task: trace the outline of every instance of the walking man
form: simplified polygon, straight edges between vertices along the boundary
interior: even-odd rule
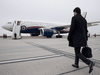
[[[79,59],[80,59],[86,64],[89,66],[89,72],[90,74],[93,70],[93,66],[95,65],[95,63],[86,58],[81,52],[80,54],[80,51],[81,47],[85,47],[87,44],[88,37],[87,36],[87,20],[86,22],[85,17],[84,19],[81,15],[81,9],[78,7],[77,7],[72,11],[74,12],[74,16],[72,18],[71,25],[68,37],[69,45],[69,46],[74,47],[75,53],[75,63],[71,65],[74,66],[72,67],[79,68]]]

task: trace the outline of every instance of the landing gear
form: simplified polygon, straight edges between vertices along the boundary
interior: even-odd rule
[[[47,36],[47,38],[51,38],[53,36]]]
[[[29,34],[32,36],[39,36],[39,34],[33,33]]]
[[[40,36],[38,35],[30,35],[33,36]]]
[[[62,38],[62,35],[57,35],[56,38]]]
[[[55,37],[58,38],[62,38],[62,35],[60,35],[60,31],[56,32],[59,34]]]

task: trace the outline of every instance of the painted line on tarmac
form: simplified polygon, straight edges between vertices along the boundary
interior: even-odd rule
[[[44,56],[36,57],[26,58],[18,59],[8,60],[0,61],[0,65],[5,64],[14,63],[21,62],[30,61],[43,59],[53,58],[58,57],[65,56],[62,54],[59,55],[55,54],[57,55],[52,55]]]
[[[63,51],[53,48],[48,47],[43,45],[37,44],[33,42],[25,42],[33,46],[44,49],[45,50],[49,51],[56,54],[64,54],[64,56],[75,60],[75,54]],[[100,60],[94,59],[89,59],[96,63],[95,66],[96,67],[100,68]],[[83,61],[81,60],[80,60],[81,62]]]

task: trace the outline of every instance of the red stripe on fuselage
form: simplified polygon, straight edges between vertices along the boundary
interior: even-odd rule
[[[27,27],[27,29],[34,28],[43,28],[45,27],[35,26],[33,27]]]
[[[63,32],[70,32],[68,31],[60,30]]]

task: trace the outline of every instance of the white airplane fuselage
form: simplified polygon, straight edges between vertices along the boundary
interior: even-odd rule
[[[21,33],[30,33],[32,37],[33,36],[36,36],[40,35],[41,32],[43,34],[44,33],[44,29],[49,33],[45,35],[42,36],[49,36],[50,33],[50,36],[56,33],[59,33],[57,32],[59,29],[60,33],[68,33],[68,29],[66,30],[65,28],[64,30],[62,29],[56,28],[56,26],[61,26],[61,24],[50,23],[44,22],[37,22],[33,21],[35,22],[25,21],[21,21],[20,32]],[[9,22],[7,23],[1,27],[7,30],[12,31],[13,30],[14,22]],[[55,25],[55,29],[54,27]]]

